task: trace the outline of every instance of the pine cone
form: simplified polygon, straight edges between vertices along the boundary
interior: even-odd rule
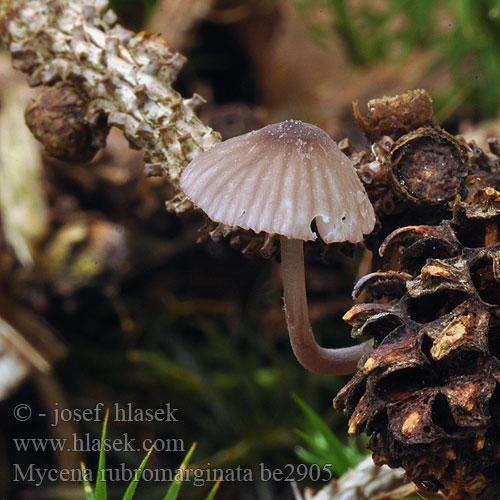
[[[26,122],[32,133],[43,145],[47,154],[64,161],[87,162],[91,160],[100,149],[104,147],[109,129],[103,114],[91,112],[90,103],[78,88],[68,82],[61,81],[44,90],[28,107],[25,114]]]
[[[376,250],[385,237],[398,227],[416,224],[437,224],[443,219],[451,219],[456,201],[468,197],[479,189],[489,186],[500,189],[499,164],[500,147],[497,141],[490,141],[490,152],[484,152],[473,143],[466,143],[463,138],[453,136],[432,122],[432,101],[426,90],[414,90],[397,96],[371,100],[368,104],[369,113],[363,118],[354,102],[354,116],[371,143],[363,151],[352,152],[351,157],[373,205],[378,219],[376,230],[367,238],[366,243],[371,250]]]
[[[355,286],[353,296],[375,302],[355,305],[344,317],[353,327],[353,336],[374,337],[376,346],[372,353],[360,361],[357,375],[339,392],[333,405],[349,415],[349,434],[365,432],[372,437],[369,443],[375,463],[404,468],[409,479],[430,492],[440,491],[454,500],[498,499],[500,491],[500,314],[500,193],[491,187],[477,191],[468,201],[455,203],[453,219],[436,226],[412,226],[394,230],[379,248],[384,262],[391,270],[368,275]]]

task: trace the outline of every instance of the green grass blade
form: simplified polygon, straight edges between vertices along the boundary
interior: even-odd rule
[[[356,454],[340,441],[331,430],[319,415],[297,395],[293,394],[293,398],[302,410],[314,431],[324,442],[324,447],[317,436],[311,435],[307,438],[299,430],[299,435],[314,449],[310,450],[315,454],[324,456],[332,464],[336,474],[342,474],[348,469],[357,465],[363,457],[361,454]]]
[[[92,491],[92,488],[88,479],[88,472],[83,462],[81,462],[80,465],[82,472],[84,487],[85,500],[95,500],[95,498]]]
[[[102,433],[101,440],[101,445],[100,449],[98,470],[96,482],[95,496],[95,500],[107,500],[107,494],[105,472],[105,447],[107,426],[109,415],[109,409],[108,409],[105,416]]]
[[[339,476],[342,475],[336,467],[332,462],[324,459],[323,457],[316,455],[308,450],[307,450],[301,446],[296,446],[294,450],[297,456],[305,463],[313,465],[316,464],[322,468],[326,466],[335,474]]]
[[[133,479],[127,489],[123,497],[123,500],[132,500],[134,494],[141,476],[144,469],[153,450],[155,446],[152,446],[140,465],[135,474]]]
[[[348,444],[344,448],[345,454],[349,461],[351,467],[356,465],[362,461],[368,455],[367,451],[361,452],[355,440],[352,439],[348,441]],[[366,443],[365,446],[366,448]]]
[[[220,485],[221,481],[221,479],[220,478],[212,488],[207,496],[205,500],[213,500]]]
[[[180,466],[178,471],[163,500],[176,500],[179,491],[182,484],[183,474],[189,462],[194,451],[196,446],[196,441],[191,447]]]
[[[331,454],[327,444],[323,436],[316,433],[311,435],[301,430],[297,429],[295,431],[297,435],[305,441],[309,446],[312,452],[319,456],[323,456],[327,457]]]
[[[308,461],[310,461],[312,456],[313,456],[325,463],[331,463],[331,468],[336,474],[341,475],[347,471],[351,467],[351,462],[343,455],[339,455],[338,453],[334,453],[326,447],[318,446],[314,438],[302,431],[296,430],[297,434],[309,445],[309,456]]]
[[[318,414],[297,395],[293,394],[293,397],[295,401],[303,411],[313,428],[323,436],[327,442],[330,450],[336,454],[345,455],[344,451],[344,447],[340,440],[335,435]]]

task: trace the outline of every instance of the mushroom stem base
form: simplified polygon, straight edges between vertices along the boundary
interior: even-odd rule
[[[303,244],[301,240],[291,239],[281,236],[281,264],[284,294],[285,314],[292,348],[299,363],[307,369],[315,373],[326,375],[339,375],[350,374],[356,371],[357,364],[360,358],[372,350],[372,341],[346,348],[332,349],[327,349],[320,346],[316,342],[309,318],[305,282]]]

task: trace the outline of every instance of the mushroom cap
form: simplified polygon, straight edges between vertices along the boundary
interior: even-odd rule
[[[314,240],[318,237],[311,229],[311,224],[314,219],[321,238],[328,243],[344,241],[358,242],[373,229],[375,222],[374,210],[349,158],[342,153],[334,141],[321,129],[313,125],[294,120],[287,120],[225,141],[200,154],[187,166],[182,175],[180,185],[186,195],[214,221],[255,231],[282,235],[291,239]]]

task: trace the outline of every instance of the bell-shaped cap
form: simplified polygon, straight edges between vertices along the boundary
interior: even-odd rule
[[[314,219],[321,238],[328,243],[345,241],[358,242],[373,229],[375,222],[374,210],[349,158],[343,154],[333,140],[321,129],[313,125],[294,120],[288,120],[230,139],[195,157],[182,174],[180,185],[188,197],[214,221],[255,231],[282,235],[290,239],[315,240],[317,236],[311,229],[311,224]]]

